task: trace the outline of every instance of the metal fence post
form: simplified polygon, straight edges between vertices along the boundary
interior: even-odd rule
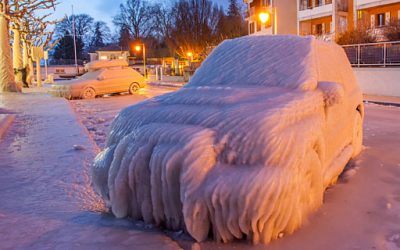
[[[361,53],[361,47],[359,44],[357,47],[357,57],[358,67],[360,67],[360,63]]]
[[[384,52],[384,67],[386,67],[387,53],[387,47],[385,42],[384,44],[384,48],[383,46]]]

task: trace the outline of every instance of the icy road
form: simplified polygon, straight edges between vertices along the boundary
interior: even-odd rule
[[[125,95],[91,100],[82,100],[69,102],[60,98],[52,98],[45,94],[0,95],[0,110],[18,114],[15,123],[0,142],[0,249],[168,249],[191,248],[194,242],[176,233],[174,239],[168,238],[163,231],[144,226],[140,223],[127,220],[118,220],[106,213],[102,202],[93,192],[88,174],[89,166],[98,149],[96,143],[101,147],[112,119],[122,108],[153,96],[175,90],[170,88],[148,87],[136,96]],[[247,245],[243,243],[234,243],[227,245],[220,245],[210,242],[200,244],[201,249],[386,249],[400,249],[400,157],[399,153],[400,143],[400,108],[366,104],[365,136],[364,136],[366,149],[341,178],[338,185],[328,191],[324,205],[310,220],[308,224],[292,235],[273,242],[269,247]]]

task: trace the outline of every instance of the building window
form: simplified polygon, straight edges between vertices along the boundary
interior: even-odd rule
[[[385,25],[385,14],[383,13],[379,13],[381,14],[377,14],[377,26],[380,27]]]
[[[323,34],[323,24],[317,24],[315,27],[315,33],[316,35],[320,35]]]
[[[262,0],[261,2],[262,6],[270,6],[271,4],[271,0]]]
[[[249,25],[249,34],[251,34],[255,33],[255,23],[254,22],[250,22]]]
[[[357,14],[358,19],[362,19],[363,14],[361,10],[359,10],[358,9]]]

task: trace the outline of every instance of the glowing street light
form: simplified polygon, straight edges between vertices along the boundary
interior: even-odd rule
[[[140,45],[135,45],[135,47],[134,47],[137,52],[141,51],[143,47],[143,61],[144,73],[144,77],[147,79],[146,61],[146,52],[145,45],[143,44],[138,44]]]
[[[264,24],[268,22],[270,18],[270,13],[268,12],[261,12],[259,15],[259,17],[260,21]]]
[[[191,65],[191,61],[193,61],[193,53],[189,51],[190,52],[186,52],[188,53],[186,54],[188,58],[189,64],[190,65]]]

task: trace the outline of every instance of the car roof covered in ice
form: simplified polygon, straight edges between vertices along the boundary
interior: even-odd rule
[[[348,82],[355,84],[353,73],[351,73],[351,67],[345,54],[342,48],[335,44],[322,42],[317,40],[313,37],[302,37],[289,35],[281,36],[248,36],[231,40],[227,40],[215,49],[203,63],[192,78],[188,87],[201,86],[224,85],[261,85],[306,90],[316,89],[318,81],[328,81],[341,83]]]
[[[102,68],[121,67],[126,67],[128,66],[128,62],[125,60],[121,59],[118,59],[114,60],[101,60],[93,61],[89,63],[86,64],[85,67],[86,70],[91,71],[97,70]]]

